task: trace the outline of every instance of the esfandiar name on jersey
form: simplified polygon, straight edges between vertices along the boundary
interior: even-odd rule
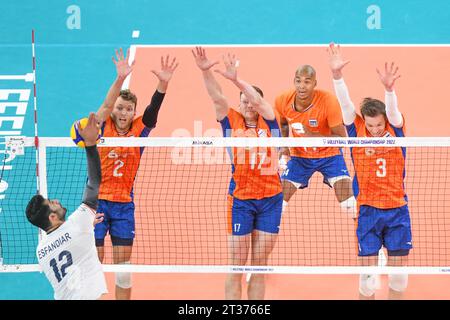
[[[61,236],[57,239],[44,247],[38,251],[38,255],[39,259],[40,259],[44,258],[47,254],[58,248],[70,240],[71,240],[70,234],[69,233],[65,233],[65,234]]]

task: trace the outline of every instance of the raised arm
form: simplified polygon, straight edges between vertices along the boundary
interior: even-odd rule
[[[343,121],[345,125],[351,125],[354,121],[356,117],[356,114],[354,105],[350,98],[348,89],[344,81],[343,76],[342,69],[351,61],[347,60],[344,60],[341,54],[339,45],[335,46],[332,42],[327,49],[329,58],[329,64],[333,77],[333,81],[335,92],[339,102],[342,111]]]
[[[149,128],[154,128],[157,122],[158,114],[168,87],[169,82],[174,72],[178,65],[174,57],[169,64],[170,58],[168,54],[165,59],[161,57],[161,71],[151,70],[151,72],[157,77],[159,81],[156,90],[153,95],[150,104],[146,108],[144,112],[142,120],[145,125]]]
[[[125,57],[121,48],[119,50],[115,50],[116,56],[116,61],[113,56],[112,59],[116,67],[117,76],[115,80],[111,86],[104,101],[100,107],[97,112],[97,120],[100,122],[104,122],[110,115],[113,110],[116,101],[120,93],[123,83],[128,75],[130,74],[133,68],[135,60],[130,67],[128,60],[129,60],[129,48]]]
[[[79,131],[85,142],[86,148],[85,146],[87,160],[88,178],[87,183],[84,190],[82,202],[84,203],[96,211],[98,204],[98,198],[99,188],[101,180],[101,167],[99,155],[97,148],[96,142],[98,135],[99,128],[97,122],[97,120],[94,113],[90,113],[88,123],[84,129],[78,128]]]
[[[229,54],[223,57],[223,61],[225,65],[226,71],[216,70],[215,71],[234,83],[242,92],[253,106],[258,113],[265,119],[270,121],[275,120],[275,113],[272,107],[254,88],[254,87],[243,80],[238,78],[237,73],[237,65],[238,61],[234,55]]]
[[[397,74],[398,70],[396,66],[394,71],[394,63],[392,62],[390,66],[385,62],[385,71],[383,75],[377,68],[378,77],[385,88],[385,91],[386,115],[390,124],[395,127],[400,128],[403,126],[403,118],[401,113],[398,108],[397,97],[394,90],[394,86],[396,79],[400,78],[400,74]]]
[[[199,68],[202,72],[204,83],[208,93],[214,104],[215,109],[216,113],[216,119],[219,121],[223,120],[228,114],[229,107],[228,102],[226,98],[223,94],[220,86],[214,76],[210,68],[219,63],[218,61],[210,61],[206,56],[205,50],[201,47],[196,47],[192,52],[196,63]]]

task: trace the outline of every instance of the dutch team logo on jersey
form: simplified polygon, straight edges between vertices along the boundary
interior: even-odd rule
[[[114,151],[116,150],[111,150],[108,154],[108,158],[115,159],[119,157],[119,155]]]
[[[267,137],[267,131],[263,129],[258,129],[258,137],[263,137],[263,138]]]
[[[373,156],[376,152],[374,148],[365,148],[365,154],[368,156]]]
[[[318,127],[318,120],[316,119],[309,119],[309,126],[312,127]]]

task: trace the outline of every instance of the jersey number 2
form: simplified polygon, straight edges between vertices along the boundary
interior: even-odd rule
[[[65,263],[61,266],[61,270],[58,269],[57,263],[55,258],[50,261],[50,265],[52,268],[59,283],[66,275],[67,273],[65,269],[73,264],[72,257],[72,256],[70,252],[65,250],[66,251],[62,251],[59,255],[58,258],[60,262],[66,257],[66,263]]]
[[[113,163],[115,164],[113,174],[114,177],[119,177],[123,176],[123,173],[119,173],[118,170],[124,166],[124,162],[120,160],[117,160]]]

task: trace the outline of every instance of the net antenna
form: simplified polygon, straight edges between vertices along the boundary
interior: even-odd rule
[[[33,92],[33,97],[34,119],[34,131],[35,141],[36,163],[36,178],[37,176],[36,182],[37,192],[38,194],[40,190],[39,179],[39,148],[38,150],[39,144],[38,134],[37,117],[37,106],[36,83],[36,66],[35,43],[35,32],[33,28],[32,33],[32,41],[31,45],[32,49],[32,58]]]
[[[36,188],[37,194],[41,194],[44,198],[48,198],[46,184],[43,180],[42,182],[40,177],[45,176],[43,168],[45,168],[45,163],[41,163],[39,156],[45,156],[45,148],[43,149],[39,147],[38,125],[37,116],[37,96],[36,73],[36,61],[35,38],[35,31],[36,30],[32,29],[32,37],[31,41],[32,55],[32,69],[33,91],[33,98],[34,120],[34,144],[35,148],[36,170]],[[43,231],[39,228],[39,241],[41,240],[43,235]]]

